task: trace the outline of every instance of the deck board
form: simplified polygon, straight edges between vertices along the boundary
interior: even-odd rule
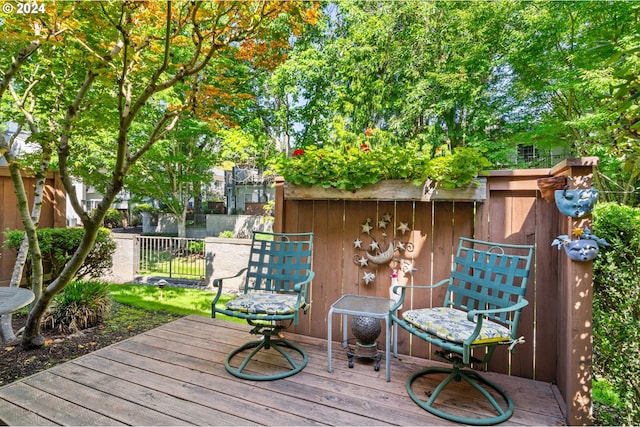
[[[237,379],[224,369],[224,360],[230,350],[251,339],[247,325],[196,316],[188,316],[19,381],[0,388],[0,419],[9,425],[250,425],[454,425],[423,411],[407,395],[404,382],[410,373],[435,362],[401,355],[391,360],[391,382],[385,382],[384,362],[377,373],[369,362],[357,360],[353,369],[348,368],[346,355],[338,343],[334,343],[332,374],[327,371],[326,341],[311,337],[286,333],[288,338],[302,346],[309,355],[309,365],[299,374],[278,381],[254,381]],[[504,425],[564,425],[565,421],[551,384],[487,372],[487,377],[501,385],[509,392],[516,406],[515,414]],[[482,414],[484,410],[465,385],[461,385],[447,395],[446,405],[464,415]],[[267,355],[254,365],[255,369],[274,368],[279,362]],[[424,380],[425,391],[436,384],[436,379]]]

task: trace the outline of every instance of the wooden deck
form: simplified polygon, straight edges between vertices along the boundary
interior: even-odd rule
[[[309,364],[301,373],[282,380],[264,382],[242,380],[229,375],[224,367],[224,359],[231,349],[250,339],[247,325],[196,316],[189,316],[0,388],[0,420],[9,425],[326,425],[442,425],[451,424],[420,409],[407,395],[404,384],[408,374],[432,362],[403,356],[391,360],[391,382],[385,382],[384,362],[377,373],[366,360],[356,360],[354,368],[348,369],[346,353],[338,343],[334,344],[333,373],[327,372],[327,346],[324,340],[288,333],[287,337],[300,344],[309,354]],[[564,425],[564,418],[553,386],[546,383],[488,373],[489,378],[505,387],[515,401],[516,411],[506,425]],[[447,398],[446,404],[457,407],[461,414],[482,414],[482,408],[475,406],[470,388],[462,386]]]

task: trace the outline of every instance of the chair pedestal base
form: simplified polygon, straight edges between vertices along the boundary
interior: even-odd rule
[[[266,381],[286,378],[299,372],[308,364],[308,355],[302,348],[284,339],[273,339],[267,333],[262,340],[251,341],[232,351],[225,360],[225,366],[228,372],[237,377],[250,380]],[[272,348],[278,352],[285,358],[291,369],[285,371],[280,373],[268,375],[258,375],[246,373],[244,371],[248,364],[260,351],[269,349]],[[231,366],[230,362],[237,354],[252,349],[237,368]],[[303,360],[299,363],[283,348],[287,348],[298,353],[302,356]]]
[[[406,386],[408,393],[414,402],[427,411],[439,417],[456,422],[472,425],[492,425],[500,423],[510,418],[513,413],[514,407],[513,402],[509,396],[504,390],[494,383],[486,379],[475,371],[467,369],[462,369],[456,365],[452,368],[429,367],[415,373],[407,379]],[[482,394],[482,395],[494,408],[498,415],[494,417],[482,418],[469,418],[455,415],[433,407],[436,402],[438,396],[449,383],[454,380],[459,381],[463,380],[471,385]],[[420,377],[431,374],[440,374],[443,373],[449,373],[448,377],[443,380],[435,389],[428,400],[423,400],[419,398],[412,388],[413,382]],[[505,410],[483,386],[484,385],[491,388],[497,392],[503,398],[507,408]]]

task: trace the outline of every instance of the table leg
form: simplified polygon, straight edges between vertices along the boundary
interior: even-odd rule
[[[342,347],[347,349],[348,345],[348,340],[347,321],[347,315],[343,313],[342,318],[343,336],[342,343]]]
[[[398,357],[397,343],[398,341],[397,335],[398,331],[398,324],[394,322],[393,325],[393,343],[394,357]],[[396,314],[397,316],[397,312],[396,310]]]
[[[332,322],[333,308],[331,308],[328,313],[328,334],[327,332],[328,339],[327,347],[328,349],[328,372],[332,373]]]
[[[391,330],[389,326],[389,322],[390,320],[389,315],[386,315],[385,318],[386,329],[385,338],[385,363],[386,381],[389,382],[390,380],[390,336]],[[395,352],[395,346],[394,349]]]

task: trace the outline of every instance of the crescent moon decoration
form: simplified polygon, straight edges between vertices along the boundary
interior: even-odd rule
[[[368,252],[365,252],[366,257],[372,262],[376,264],[385,264],[391,261],[393,257],[395,249],[394,243],[391,242],[388,247],[385,251],[377,255],[372,255]]]

